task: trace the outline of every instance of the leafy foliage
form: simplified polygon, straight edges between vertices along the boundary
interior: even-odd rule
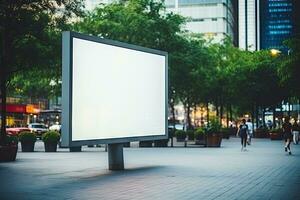
[[[25,142],[23,143],[30,142],[34,142],[32,143],[36,142],[37,138],[36,140],[36,136],[35,133],[31,132],[21,132],[18,136],[20,142]]]
[[[44,133],[42,137],[43,142],[48,143],[57,143],[60,139],[60,134],[56,131],[47,131],[49,132]]]

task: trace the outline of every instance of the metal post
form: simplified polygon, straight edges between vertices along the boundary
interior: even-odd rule
[[[117,143],[115,144],[108,144],[108,154],[109,170],[124,170],[124,166],[123,151],[123,144],[121,143]]]

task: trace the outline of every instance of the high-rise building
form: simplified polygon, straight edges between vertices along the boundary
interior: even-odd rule
[[[227,36],[231,37],[231,38],[236,46],[238,42],[237,39],[237,0],[165,0],[166,10],[168,12],[172,12],[177,13],[183,16],[188,18],[188,22],[186,24],[185,29],[190,32],[195,33],[203,34],[204,38],[211,39],[215,42],[219,42]],[[113,2],[115,0],[86,0],[86,9],[90,10],[97,6],[100,2],[105,4]]]
[[[299,11],[300,10],[296,10],[297,6],[296,7],[297,1],[295,0],[264,0],[266,1],[260,0],[260,17],[261,25],[260,29],[261,41],[261,49],[276,49],[285,52],[289,50],[283,45],[283,41],[294,36],[297,32],[297,26],[299,26],[299,22],[296,16],[300,16]]]
[[[227,36],[231,37],[233,41],[237,44],[237,28],[236,24],[237,16],[236,17],[237,4],[236,0],[166,0],[165,2],[167,11],[177,13],[189,19],[186,25],[185,29],[193,33],[198,33],[203,34],[205,38],[212,38],[214,42],[219,42]]]
[[[238,29],[239,46],[241,49],[248,50],[252,51],[261,49],[260,48],[260,44],[259,25],[259,0],[239,0],[238,9],[238,23],[239,31]]]
[[[278,50],[282,52],[287,52],[288,48],[284,46],[283,41],[296,35],[300,33],[300,14],[298,13],[300,9],[299,5],[300,1],[294,0],[239,0],[238,10],[239,12],[238,16],[239,30],[238,29],[239,37],[239,47],[246,50],[274,49]]]

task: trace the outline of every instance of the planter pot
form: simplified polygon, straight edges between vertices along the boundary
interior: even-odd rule
[[[152,145],[153,141],[140,141],[139,143],[139,147],[152,147]]]
[[[34,152],[34,148],[35,142],[21,142],[21,146],[22,152]]]
[[[253,133],[255,134],[255,138],[269,138],[269,135],[267,131],[262,129],[258,129]]]
[[[273,140],[282,140],[283,138],[283,134],[282,133],[274,132],[272,133],[271,131],[270,135],[270,139]]]
[[[18,145],[14,144],[15,145],[0,145],[0,162],[6,162],[15,161],[16,159],[17,152],[18,148]]]
[[[157,147],[168,147],[168,143],[169,139],[165,139],[161,140],[155,140],[154,142],[154,146]]]
[[[68,148],[70,149],[70,152],[81,152],[81,146],[77,147],[72,147]]]
[[[44,142],[45,150],[45,152],[56,152],[57,150],[57,141],[56,143],[50,142]]]
[[[221,146],[222,136],[223,135],[217,134],[209,134],[208,136],[207,134],[206,145],[208,147],[219,147]]]

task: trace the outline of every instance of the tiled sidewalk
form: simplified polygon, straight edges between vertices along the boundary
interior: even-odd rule
[[[13,163],[0,163],[0,199],[82,199],[102,199],[106,200],[121,199],[173,199],[256,199],[300,199],[300,145],[292,145],[294,155],[290,156],[285,153],[282,141],[272,141],[265,139],[255,139],[247,152],[241,152],[239,140],[235,138],[224,140],[221,148],[125,148],[124,153],[126,171],[113,172],[107,171],[107,154],[103,148],[84,148],[82,152],[68,153],[65,148],[56,153],[43,153],[41,143],[37,144],[37,150],[41,152],[27,153],[19,152],[17,161]]]

